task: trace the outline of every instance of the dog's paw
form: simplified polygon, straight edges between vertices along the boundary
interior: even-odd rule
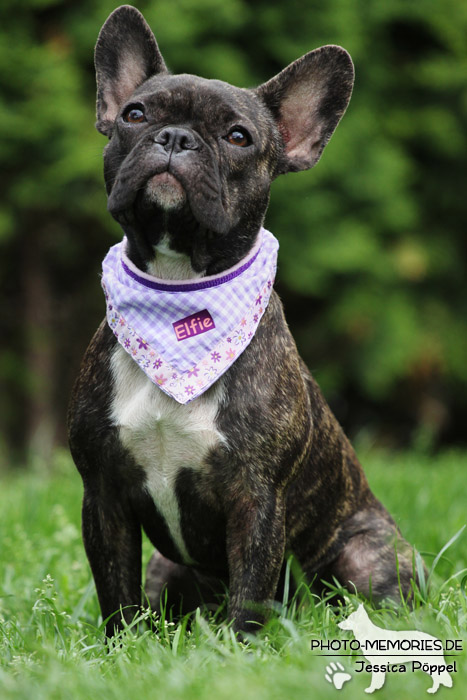
[[[351,675],[345,671],[344,667],[338,661],[337,663],[331,662],[329,666],[326,667],[326,672],[325,678],[329,683],[333,684],[336,689],[340,690],[347,681],[351,680]]]

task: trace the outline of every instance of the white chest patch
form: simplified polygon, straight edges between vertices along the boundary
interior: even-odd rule
[[[147,265],[147,272],[153,276],[160,279],[173,280],[195,280],[203,276],[202,273],[197,273],[193,270],[189,256],[185,255],[172,250],[170,247],[166,236],[164,236],[160,242],[154,247],[155,256]]]
[[[179,507],[175,492],[176,478],[182,467],[200,471],[205,468],[205,457],[210,449],[220,443],[225,443],[225,439],[215,426],[215,419],[224,394],[222,378],[206,393],[186,405],[180,404],[160,390],[144,373],[137,364],[120,345],[116,345],[111,360],[111,365],[114,381],[114,394],[111,409],[111,417],[114,425],[118,426],[121,440],[139,466],[143,468],[146,476],[146,487],[160,513],[166,522],[173,540],[186,563],[195,563],[188,553],[181,531]]]

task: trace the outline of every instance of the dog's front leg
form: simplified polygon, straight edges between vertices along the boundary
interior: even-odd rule
[[[258,625],[265,622],[268,604],[275,596],[285,549],[285,506],[283,500],[272,489],[268,493],[253,497],[242,494],[238,501],[229,505],[229,511],[227,527],[227,549],[229,569],[229,588],[230,592],[229,615],[234,621],[234,627],[237,631],[252,632],[258,631]]]
[[[130,502],[121,494],[100,493],[99,485],[95,483],[85,483],[82,516],[83,538],[86,551],[94,577],[103,619],[106,623],[105,630],[108,637],[112,636],[123,626],[122,617],[127,622],[131,622],[141,603],[141,526],[133,514]]]

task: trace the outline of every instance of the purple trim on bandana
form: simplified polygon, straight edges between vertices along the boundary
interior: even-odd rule
[[[219,276],[215,275],[207,278],[199,282],[186,282],[180,281],[173,283],[160,282],[155,278],[150,279],[149,276],[141,276],[129,267],[121,257],[121,263],[124,270],[130,277],[145,287],[159,291],[178,292],[194,291],[216,287],[237,277],[250,267],[256,259],[261,249],[258,244],[256,252],[238,267],[232,268],[231,272],[223,273]]]

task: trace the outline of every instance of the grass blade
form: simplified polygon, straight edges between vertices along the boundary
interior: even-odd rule
[[[452,544],[457,541],[463,532],[467,525],[463,525],[461,529],[456,533],[451,538],[442,548],[436,556],[433,562],[428,575],[428,579],[429,581],[439,561],[443,555]]]

